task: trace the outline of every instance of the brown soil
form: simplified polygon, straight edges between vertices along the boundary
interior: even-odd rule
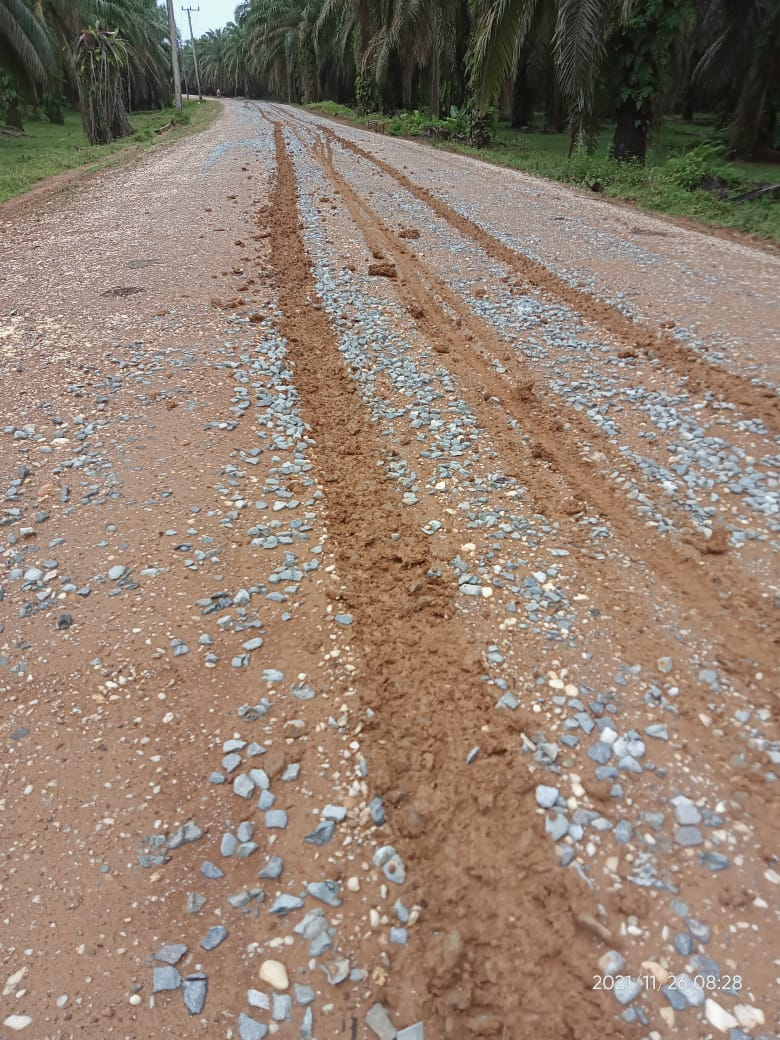
[[[725,439],[743,437],[756,466],[776,450],[778,401],[746,376],[696,356],[671,336],[663,300],[644,326],[492,237],[394,164],[283,107],[224,104],[218,125],[138,164],[89,178],[90,189],[27,222],[40,194],[0,211],[8,232],[0,248],[0,491],[11,490],[0,506],[0,731],[6,748],[0,837],[9,866],[2,880],[1,1015],[30,1014],[33,1040],[166,1040],[237,1035],[240,1011],[269,1020],[246,1003],[265,959],[283,960],[292,978],[315,987],[315,1038],[372,1040],[365,1012],[382,1001],[398,1028],[423,1020],[428,1040],[595,1040],[648,1034],[694,1040],[712,1032],[698,1010],[675,1013],[650,981],[640,1001],[650,1024],[629,1026],[613,994],[595,984],[604,951],[621,950],[632,978],[683,971],[670,937],[684,927],[669,905],[675,896],[714,931],[698,949],[747,981],[742,1000],[762,1009],[770,1036],[777,1000],[777,799],[766,752],[777,746],[778,579],[767,518],[750,516],[764,538],[737,548],[722,521],[706,540],[678,506],[664,505],[676,528],[664,533],[646,520],[625,480],[657,503],[659,488],[621,449],[637,443],[638,408],[612,438],[550,386],[550,373],[505,340],[434,263],[435,227],[456,230],[463,263],[486,271],[479,302],[489,297],[500,265],[507,294],[566,304],[600,335],[602,377],[689,394],[702,421]],[[300,917],[269,915],[270,902],[325,877],[341,885],[333,951],[363,976],[332,987],[292,929]],[[442,468],[379,351],[377,315],[398,334],[444,425],[474,417],[461,447],[466,476]],[[569,748],[566,701],[606,704],[619,734],[641,733],[653,768],[620,775],[621,798],[585,755],[596,734]],[[269,834],[253,803],[208,780],[230,739],[256,741],[288,829]],[[628,845],[588,832],[565,868],[536,800],[537,784],[558,785],[567,805],[636,824]],[[188,944],[181,975],[204,970],[210,985],[204,1013],[188,1017],[177,992],[150,994],[150,957],[165,941]],[[704,850],[730,856],[724,874],[706,871],[694,850],[675,846],[672,798],[683,792],[724,818],[706,832]],[[329,265],[361,287],[365,309],[320,298],[306,221],[319,217]],[[138,864],[139,846],[193,819],[206,833],[149,869]],[[567,601],[535,622],[511,588],[539,573]],[[220,838],[244,819],[255,823],[256,856],[220,857]],[[332,843],[320,848],[304,841],[328,802],[348,810]],[[390,218],[388,197],[408,191],[432,216],[420,229]],[[375,848],[391,843],[404,858],[407,882],[389,885],[371,862]],[[267,417],[293,393],[306,430],[280,436]],[[97,256],[94,221],[114,219],[120,191],[130,218]],[[255,543],[304,515],[309,537],[266,548]],[[419,501],[407,504],[389,470],[396,461],[418,475]],[[465,497],[491,502],[506,529],[471,523]],[[413,914],[406,946],[388,941],[397,896]],[[492,657],[497,651],[518,709],[498,709]],[[262,883],[266,900],[243,913],[227,906],[225,896]],[[482,595],[468,599],[451,562],[459,557],[481,575]],[[644,855],[657,856],[664,888],[636,883]],[[344,360],[343,332],[365,326],[364,354]],[[395,417],[386,429],[372,415],[364,376]],[[206,928],[222,922],[231,935],[215,952],[198,947]],[[285,859],[281,880],[258,882],[257,870],[271,853]],[[16,573],[52,558],[57,566],[28,588]],[[273,380],[272,348],[283,336],[289,379]],[[289,682],[303,675],[319,694],[305,703],[288,695]],[[561,744],[555,772],[537,762],[536,746]],[[277,1026],[280,1040],[299,1036],[301,1007]],[[317,560],[319,566],[293,585],[278,570]],[[264,639],[245,668],[231,664],[256,632]],[[367,803],[380,795],[388,821],[373,827]],[[190,892],[208,895],[199,914],[184,912]],[[131,566],[129,584],[106,577],[115,563]],[[225,879],[202,877],[204,859],[221,865]],[[649,685],[669,695],[665,711],[650,703]],[[236,590],[253,589],[245,615],[236,608]],[[300,766],[301,783],[280,780],[288,765]],[[268,696],[267,715],[240,714]],[[269,668],[284,671],[285,685],[262,676]],[[644,737],[660,721],[669,740]],[[642,814],[666,814],[657,832]],[[373,190],[358,187],[367,163]],[[717,691],[701,672],[718,670]]]

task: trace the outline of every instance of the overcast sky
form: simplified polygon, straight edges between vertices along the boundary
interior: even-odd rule
[[[221,28],[234,18],[235,9],[238,4],[238,0],[175,0],[174,5],[175,17],[178,28],[183,40],[189,39],[189,28],[186,11],[182,10],[182,6],[200,7],[200,11],[192,11],[192,27],[196,39],[209,30]]]

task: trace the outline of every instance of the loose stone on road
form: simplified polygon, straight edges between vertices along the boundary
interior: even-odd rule
[[[285,105],[225,101],[212,128],[97,176],[75,193],[0,212],[0,680],[4,745],[1,976],[4,1031],[36,1038],[294,1037],[405,1040],[774,1037],[780,1032],[777,676],[780,514],[777,259],[473,160],[326,121]]]

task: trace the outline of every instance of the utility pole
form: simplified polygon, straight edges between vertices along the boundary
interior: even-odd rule
[[[181,84],[178,57],[177,32],[176,28],[173,4],[173,0],[167,0],[167,5],[169,32],[174,83],[175,101],[175,107],[178,112],[182,112],[182,107]]]
[[[182,10],[187,12],[190,32],[191,44],[193,52],[194,65],[199,98],[202,103],[202,93],[197,56],[196,46],[192,27],[191,12],[199,12],[199,7],[194,8],[190,6],[186,7],[182,6]]]

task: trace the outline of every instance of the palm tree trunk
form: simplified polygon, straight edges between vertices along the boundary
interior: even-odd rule
[[[499,96],[499,119],[510,121],[512,113],[512,94],[513,80],[511,75],[504,80]]]
[[[439,69],[439,55],[438,50],[434,44],[431,54],[430,102],[432,116],[437,120],[440,116],[441,105],[440,94]]]
[[[614,158],[622,161],[635,160],[644,163],[646,156],[647,138],[652,116],[652,106],[650,101],[646,101],[638,108],[633,99],[628,99],[622,103],[618,113],[618,119],[612,144],[609,154]]]
[[[23,131],[23,127],[22,114],[18,99],[15,98],[6,104],[5,113],[5,125],[19,131]]]

